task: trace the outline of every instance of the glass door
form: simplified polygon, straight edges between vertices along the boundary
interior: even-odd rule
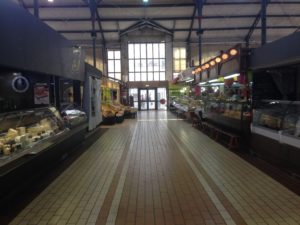
[[[156,109],[156,98],[157,100],[156,93],[156,89],[140,89],[139,92],[139,109],[142,110],[152,110]]]

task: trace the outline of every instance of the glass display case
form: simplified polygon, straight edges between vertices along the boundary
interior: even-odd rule
[[[249,103],[247,102],[229,101],[219,100],[206,99],[204,102],[204,106],[202,114],[203,114],[203,118],[212,121],[212,122],[220,125],[232,130],[239,131],[246,131],[250,128],[251,116],[251,108]]]
[[[65,122],[67,127],[72,128],[73,128],[86,122],[87,122],[87,118],[86,114],[81,108],[76,106],[77,105],[69,105],[65,107],[61,112],[62,117]]]
[[[300,148],[300,101],[278,101],[269,100],[265,101],[261,101],[258,105],[256,109],[253,109],[253,113],[252,132],[265,136],[278,141],[284,143],[291,145],[295,145],[295,147]]]
[[[40,144],[47,140],[60,134],[67,130],[65,124],[58,111],[53,107],[48,107],[46,108],[40,108],[28,110],[18,111],[0,114],[0,166],[4,165],[4,164],[32,151],[35,146]]]

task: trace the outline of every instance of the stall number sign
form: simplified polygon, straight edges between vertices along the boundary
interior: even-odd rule
[[[15,92],[19,93],[23,93],[26,92],[29,88],[29,82],[27,78],[23,76],[19,75],[21,76],[16,76],[12,81],[12,88]]]

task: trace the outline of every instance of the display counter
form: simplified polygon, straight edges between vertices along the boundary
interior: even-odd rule
[[[251,128],[252,132],[269,138],[277,141],[282,144],[290,145],[297,148],[300,148],[300,101],[275,101],[269,100],[267,101],[262,101],[257,109],[253,109],[253,122]]]
[[[0,202],[3,202],[9,198],[11,194],[16,192],[31,181],[64,158],[82,142],[87,129],[87,121],[76,119],[76,125],[72,123],[73,126],[69,126],[60,115],[58,111],[53,107],[42,108],[5,113],[0,115]],[[75,115],[73,113],[72,118],[73,123]]]
[[[210,100],[208,99],[204,101],[204,105],[202,113],[203,119],[208,120],[213,123],[237,132],[248,132],[250,127],[251,119],[250,107],[249,103],[245,102],[240,102],[216,100]]]

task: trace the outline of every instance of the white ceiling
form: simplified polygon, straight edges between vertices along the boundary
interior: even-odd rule
[[[150,5],[146,7],[143,5],[142,0],[102,0],[99,5],[98,10],[101,20],[101,24],[104,31],[104,36],[107,42],[117,42],[119,39],[119,33],[129,27],[141,20],[151,19],[153,21],[170,30],[175,29],[173,36],[175,41],[183,42],[187,40],[192,21],[191,19],[194,9],[194,0],[150,0]],[[243,42],[253,23],[260,10],[259,0],[206,0],[203,10],[202,28],[204,29],[203,38],[204,43],[210,41],[223,43],[230,42]],[[91,40],[91,34],[92,27],[90,18],[91,16],[90,10],[85,0],[54,0],[53,4],[45,0],[39,0],[40,6],[39,12],[40,19],[69,39],[77,41],[86,41]],[[278,28],[267,29],[268,40],[274,40],[295,32],[300,24],[300,0],[289,0],[288,5],[286,0],[271,0],[267,9],[267,26]],[[18,2],[23,1],[26,9],[33,14],[33,0],[13,0]],[[191,32],[191,42],[196,42],[198,38],[195,30],[198,28],[198,21],[196,17],[193,26],[194,31]],[[257,44],[260,40],[260,30],[256,29],[251,37],[251,41]],[[101,39],[98,23],[96,23],[96,28],[99,32],[96,38]],[[233,16],[243,16],[236,18],[228,18]],[[216,16],[219,18],[206,18]],[[260,21],[257,26],[260,27]]]

